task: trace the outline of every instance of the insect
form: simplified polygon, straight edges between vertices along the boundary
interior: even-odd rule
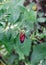
[[[26,35],[25,37],[25,33],[21,32],[20,35],[20,42],[23,43],[24,42]]]

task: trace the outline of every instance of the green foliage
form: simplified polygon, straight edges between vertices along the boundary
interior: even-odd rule
[[[33,51],[31,59],[33,59],[30,61],[34,63],[38,62],[46,57],[46,43],[42,43],[42,44],[34,46],[33,49]]]
[[[18,64],[21,60],[24,61],[25,65],[27,64],[28,65],[38,65],[39,64],[41,60],[43,60],[42,65],[46,65],[46,17],[41,17],[43,16],[45,12],[43,13],[44,12],[37,13],[37,11],[35,11],[31,8],[36,4],[34,2],[26,7],[23,5],[25,1],[26,0],[0,0],[0,45],[1,49],[0,50],[2,50],[2,46],[3,44],[5,47],[3,49],[5,48],[7,52],[8,53],[4,56],[1,52],[1,54],[4,58],[8,59],[6,63],[8,64],[6,65],[18,65]],[[23,32],[24,33],[26,38],[25,39],[23,43],[20,42],[20,33]],[[37,19],[37,14],[39,16]],[[40,22],[41,25],[39,25]],[[29,59],[30,56],[30,61]]]
[[[16,40],[15,47],[16,52],[19,54],[20,58],[20,59],[24,59],[24,56],[28,56],[31,48],[31,42],[30,38],[25,39],[24,43],[21,43],[19,38],[19,34]],[[28,49],[27,50],[27,48],[28,48]]]

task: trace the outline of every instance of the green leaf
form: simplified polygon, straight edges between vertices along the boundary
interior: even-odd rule
[[[13,63],[17,58],[18,60],[18,56],[14,54],[11,54],[9,58],[8,59],[8,63],[7,61],[8,65],[14,64]]]
[[[36,14],[40,17],[44,16],[44,12],[39,12]]]
[[[27,21],[36,22],[36,18],[37,12],[36,12],[32,10],[30,11],[28,13],[28,11],[24,13],[24,17]]]
[[[19,54],[20,58],[20,59],[24,59],[24,55],[27,56],[29,55],[30,50],[31,46],[31,42],[30,38],[25,39],[25,40],[22,44],[20,41],[19,34],[18,37],[17,36],[15,47],[14,47],[17,53]],[[28,49],[27,50],[27,48],[28,48]]]
[[[20,15],[20,12],[19,5],[23,5],[21,4],[25,1],[23,0],[18,1],[20,0],[12,0],[14,1],[11,0],[9,1],[4,3],[3,8],[4,9],[8,10],[6,12],[6,14],[10,14],[8,18],[8,22],[13,23],[15,23],[18,19]]]
[[[45,58],[46,56],[46,43],[42,43],[42,44],[37,45],[33,47],[33,51],[32,55],[31,60],[32,63],[36,63]]]
[[[22,6],[19,6],[20,11],[23,12],[27,11],[26,7]]]
[[[24,1],[25,0],[10,0],[13,6],[14,4],[15,7],[19,5],[23,5]]]
[[[42,17],[41,17],[37,19],[38,22],[42,22],[41,23],[46,21],[46,19]]]

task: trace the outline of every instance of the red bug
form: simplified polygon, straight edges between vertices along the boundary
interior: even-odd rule
[[[26,35],[25,37],[25,33],[21,32],[20,35],[20,42],[23,43],[24,42]]]

